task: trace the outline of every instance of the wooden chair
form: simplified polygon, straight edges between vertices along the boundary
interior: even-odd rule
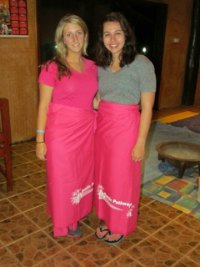
[[[12,174],[11,161],[11,130],[10,123],[9,108],[9,104],[8,99],[2,98],[0,98],[0,158],[4,159],[5,166],[5,170],[4,167],[0,165],[0,171],[5,175],[7,183],[7,189],[8,191],[12,190],[13,184]]]

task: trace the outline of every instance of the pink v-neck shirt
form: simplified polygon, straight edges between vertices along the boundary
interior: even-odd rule
[[[58,73],[57,66],[53,61],[46,69],[46,65],[43,66],[39,76],[39,83],[49,86],[53,88],[52,97],[52,103],[59,104],[69,106],[82,108],[87,109],[92,109],[92,105],[93,99],[96,93],[98,88],[97,73],[97,68],[94,62],[88,59],[84,58],[84,68],[82,72],[79,72],[73,69],[70,77],[66,76],[62,76],[62,77],[59,81],[58,77]]]

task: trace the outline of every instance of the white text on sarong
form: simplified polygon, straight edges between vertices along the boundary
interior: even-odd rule
[[[97,192],[98,196],[98,197],[100,200],[104,200],[110,207],[111,208],[119,211],[123,211],[123,208],[119,207],[120,206],[128,207],[128,211],[126,215],[127,217],[131,217],[132,215],[132,211],[134,207],[134,205],[135,204],[126,202],[119,200],[113,199],[105,193],[103,186],[99,185],[98,188]]]
[[[78,189],[73,192],[72,195],[71,200],[72,204],[79,204],[82,198],[91,193],[92,192],[93,192],[94,183],[91,183],[91,184],[82,189]]]

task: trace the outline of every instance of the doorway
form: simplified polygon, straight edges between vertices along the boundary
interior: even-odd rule
[[[167,4],[147,1],[143,0],[95,0],[78,0],[74,1],[58,0],[38,0],[38,32],[39,62],[40,64],[53,57],[55,50],[54,35],[57,24],[61,17],[68,13],[74,13],[81,16],[86,22],[88,26],[90,34],[90,39],[88,49],[89,56],[92,60],[94,53],[94,47],[98,30],[98,26],[102,16],[107,13],[113,11],[119,11],[124,14],[134,29],[136,34],[138,51],[146,55],[154,64],[157,80],[157,89],[154,109],[157,110],[162,67],[162,63],[166,24],[168,7]]]

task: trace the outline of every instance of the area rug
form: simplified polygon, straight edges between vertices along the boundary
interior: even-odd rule
[[[164,169],[165,165],[160,165],[161,161],[159,160],[158,159],[158,154],[156,150],[156,145],[162,142],[175,141],[180,141],[193,143],[198,144],[200,144],[200,134],[192,131],[186,128],[182,128],[173,126],[169,124],[166,124],[158,122],[154,122],[151,126],[147,141],[146,152],[145,158],[143,162],[143,167],[142,182],[143,184],[156,178],[164,175],[168,175]],[[169,165],[168,170],[170,175]],[[176,169],[172,170],[176,172]],[[176,176],[176,174],[173,175]]]
[[[183,127],[176,127],[170,124],[166,124],[158,122],[154,122],[151,126],[147,141],[147,148],[145,160],[143,162],[142,189],[143,194],[175,208],[193,216],[200,219],[200,203],[198,200],[198,193],[197,178],[199,177],[198,172],[198,167],[188,168],[185,171],[182,179],[178,178],[178,169],[166,161],[164,162],[158,160],[158,154],[156,150],[156,145],[162,142],[173,141],[178,141],[189,142],[193,143],[200,144],[200,134],[192,131],[187,128]]]
[[[195,116],[188,118],[176,121],[171,123],[171,125],[178,127],[185,127],[191,130],[192,131],[199,133],[200,133],[200,115],[196,115],[198,116]]]
[[[185,213],[193,216],[196,218],[200,219],[200,194],[198,188],[198,169],[196,165],[196,167],[187,169],[182,179],[176,177],[177,173],[177,170],[167,162],[160,163],[160,167],[163,171],[163,175],[151,180],[144,183],[142,187],[142,193],[152,198],[161,202],[177,209]]]

